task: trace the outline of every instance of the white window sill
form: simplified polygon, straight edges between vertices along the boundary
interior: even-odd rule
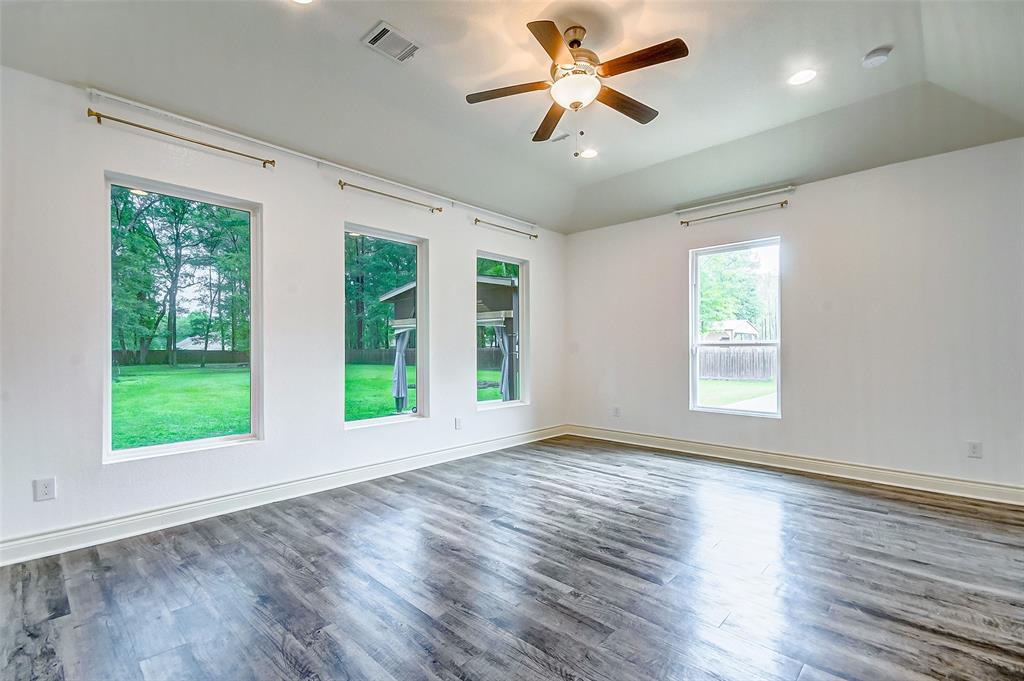
[[[243,435],[226,436],[175,443],[155,445],[117,450],[108,450],[104,455],[103,464],[113,464],[165,456],[179,454],[202,452],[250,444],[262,441],[263,439],[252,433]]]
[[[749,416],[753,417],[774,419],[781,420],[781,412],[777,412],[771,413],[720,408],[693,406],[690,406],[690,411],[696,412],[713,413],[742,416]]]
[[[477,402],[477,411],[487,411],[510,408],[529,406],[529,402],[525,400],[514,400],[510,401],[494,400],[482,402]]]
[[[354,430],[392,424],[414,422],[423,420],[426,416],[418,414],[397,414],[392,416],[388,416],[354,421],[346,421],[343,427],[347,430]]]

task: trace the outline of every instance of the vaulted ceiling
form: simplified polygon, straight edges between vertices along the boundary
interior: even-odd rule
[[[612,0],[595,2],[314,2],[308,5],[273,0],[262,2],[3,2],[0,20],[0,56],[4,65],[80,86],[92,86],[338,162],[570,232],[663,213],[693,200],[784,182],[806,182],[889,163],[1024,135],[1024,2],[668,2]],[[530,140],[551,100],[543,90],[471,106],[464,101],[468,92],[547,78],[549,60],[525,27],[534,19],[552,19],[562,28],[578,23],[588,29],[585,45],[605,60],[679,35],[691,49],[687,58],[615,77],[609,84],[660,111],[659,117],[644,127],[597,103],[562,118],[561,131],[581,131],[600,156],[588,160],[573,158],[577,134],[557,142],[535,143]],[[401,65],[368,49],[360,40],[382,18],[423,46],[413,59]],[[890,61],[877,69],[862,69],[861,56],[880,44],[894,46]],[[789,86],[786,77],[803,67],[817,69],[818,77],[806,86]]]

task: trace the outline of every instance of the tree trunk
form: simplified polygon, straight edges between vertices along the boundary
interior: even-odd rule
[[[177,342],[176,314],[177,286],[178,288],[177,276],[175,276],[170,286],[168,294],[168,303],[169,313],[167,319],[167,361],[170,366],[177,366],[176,344]]]
[[[237,283],[232,282],[231,287],[231,294],[229,306],[230,343],[232,352],[237,351],[237,335],[238,331],[237,316]]]
[[[220,293],[220,277],[218,272],[218,283],[215,294],[213,288],[213,276],[211,271],[209,278],[209,287],[210,305],[206,323],[204,326],[204,345],[201,360],[200,367],[205,368],[206,364],[210,335],[212,327],[213,313],[219,301]]]
[[[119,354],[120,358],[119,363],[123,365],[129,363],[129,358],[127,346],[124,336],[123,328],[118,330]]]

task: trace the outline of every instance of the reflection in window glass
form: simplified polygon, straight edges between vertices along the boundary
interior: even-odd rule
[[[772,415],[779,415],[779,240],[775,238],[745,243],[691,251],[691,263],[695,295],[691,336],[691,406],[699,408]]]
[[[477,401],[512,401],[521,399],[520,366],[521,362],[520,333],[520,264],[481,257],[477,257]]]
[[[417,244],[347,231],[345,240],[345,421],[354,421],[417,412]]]
[[[251,275],[250,270],[250,212],[112,184],[110,193],[112,322],[111,446],[115,450],[251,433],[250,366]]]

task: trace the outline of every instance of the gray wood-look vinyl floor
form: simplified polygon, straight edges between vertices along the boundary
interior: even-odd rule
[[[840,679],[1024,679],[1024,509],[795,475],[566,436],[210,519],[0,569],[2,679],[168,679],[298,679],[661,680],[822,681]]]

